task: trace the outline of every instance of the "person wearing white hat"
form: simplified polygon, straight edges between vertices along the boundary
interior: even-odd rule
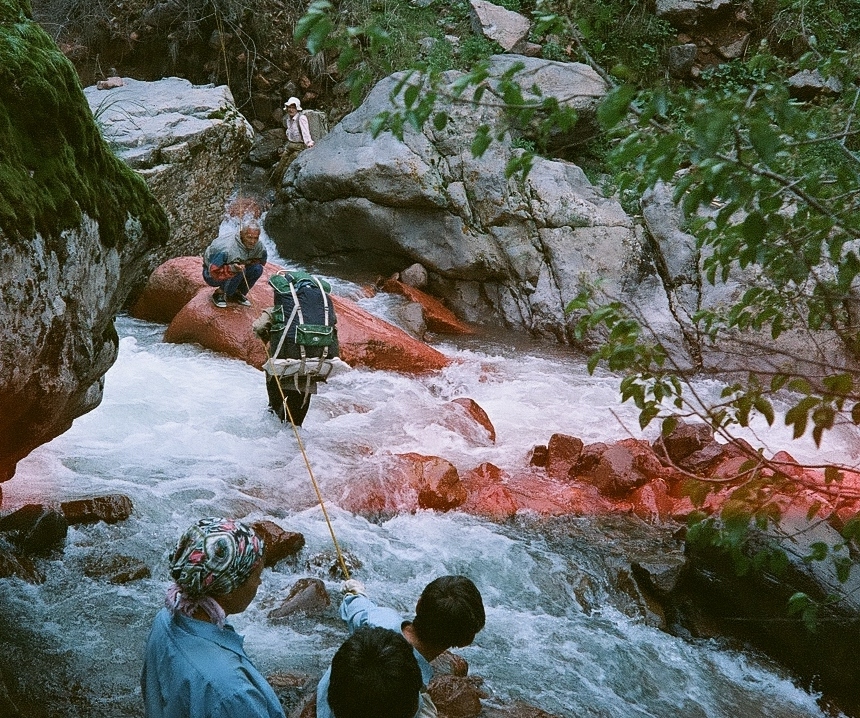
[[[284,113],[283,123],[286,129],[286,143],[281,152],[281,158],[272,172],[271,181],[277,187],[280,183],[287,168],[301,151],[311,148],[315,145],[310,132],[308,118],[303,114],[299,99],[291,96],[284,105]]]

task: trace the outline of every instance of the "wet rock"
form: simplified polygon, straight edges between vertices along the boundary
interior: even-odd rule
[[[135,318],[168,324],[176,315],[199,291],[207,286],[202,277],[202,258],[189,256],[172,259],[157,267],[150,277],[144,289],[128,312]]]
[[[252,527],[257,534],[264,542],[264,563],[265,567],[271,567],[283,559],[296,556],[305,545],[305,539],[302,533],[286,531],[272,521],[266,520],[253,523]]]
[[[470,514],[482,516],[498,521],[504,521],[515,515],[518,509],[518,502],[508,487],[502,484],[506,476],[501,469],[490,463],[485,463],[465,473],[462,477],[462,482],[469,496],[459,509]]]
[[[305,563],[305,568],[309,571],[324,575],[331,579],[340,580],[346,579],[339,559],[337,555],[334,551],[324,551],[309,558]],[[362,568],[363,564],[361,560],[349,551],[342,551],[342,558],[350,574],[353,574]]]
[[[200,258],[184,257],[169,262],[153,275],[152,286],[147,286],[134,306],[133,315],[140,318],[165,319],[173,313],[163,341],[171,343],[196,343],[214,351],[238,358],[259,369],[266,360],[266,345],[255,336],[251,326],[263,309],[273,305],[272,291],[267,282],[269,277],[283,268],[268,263],[262,276],[248,294],[252,307],[231,304],[225,309],[216,308],[211,301],[213,289],[202,281]],[[338,319],[338,334],[341,358],[348,364],[411,373],[422,373],[444,368],[450,361],[441,353],[390,324],[360,309],[354,302],[340,297],[331,297]],[[192,297],[178,310],[174,309],[187,296]]]
[[[103,554],[96,556],[90,557],[84,562],[83,573],[92,579],[106,579],[110,584],[122,585],[138,580],[151,577],[151,572],[148,566],[142,561],[133,557],[115,554]]]
[[[41,515],[46,511],[47,507],[41,504],[28,504],[7,515],[0,517],[0,532],[29,530],[36,522]]]
[[[661,523],[670,520],[674,517],[675,503],[669,495],[668,487],[665,481],[661,479],[656,479],[634,490],[628,499],[633,507],[633,512],[642,519],[651,523]]]
[[[551,436],[547,448],[547,458],[546,465],[548,477],[558,480],[566,480],[572,467],[577,464],[583,449],[583,443],[579,438],[557,433]]]
[[[413,472],[409,482],[418,490],[418,504],[420,508],[447,511],[461,505],[467,499],[467,492],[461,481],[456,468],[448,461],[439,457],[408,453],[399,456],[412,464]]]
[[[662,464],[647,442],[633,439],[626,439],[609,446],[601,443],[593,444],[584,448],[579,462],[571,470],[571,474],[596,486],[602,495],[615,498],[623,498],[635,489],[660,476],[663,472]]]
[[[362,310],[352,300],[332,296],[338,319],[338,335],[340,346],[341,358],[350,365],[395,371],[411,374],[420,374],[441,369],[449,365],[450,360],[440,352],[412,337],[396,327]]]
[[[536,445],[532,450],[529,460],[529,464],[533,466],[544,467],[546,466],[548,458],[548,447],[544,445]]]
[[[42,556],[64,547],[69,524],[63,514],[52,507],[40,504],[31,504],[23,507],[0,520],[0,531],[11,532],[13,541],[18,548],[19,552],[25,555]]]
[[[424,311],[424,317],[428,330],[438,333],[448,334],[469,335],[474,333],[473,329],[461,320],[438,299],[429,295],[415,287],[394,279],[388,279],[382,285],[381,289],[386,292],[402,295],[411,301],[420,304]]]
[[[450,675],[463,677],[468,675],[469,667],[468,663],[465,659],[458,655],[446,650],[431,662],[435,676]]]
[[[61,509],[69,525],[87,524],[102,521],[109,524],[113,524],[127,519],[132,515],[133,507],[131,499],[127,496],[120,494],[114,494],[86,499],[61,503]]]
[[[699,422],[687,424],[683,419],[678,419],[675,429],[666,436],[662,436],[654,442],[653,447],[658,456],[666,458],[672,463],[677,464],[686,457],[714,442],[714,435],[713,430],[709,425]]]
[[[427,326],[423,309],[421,305],[415,302],[409,302],[396,309],[397,325],[404,329],[412,336],[422,341],[427,331]]]
[[[494,706],[485,708],[482,714],[482,718],[561,718],[558,716],[547,712],[543,710],[520,701],[516,701],[511,705],[502,707],[498,706]]]
[[[45,578],[29,557],[15,555],[12,551],[0,546],[0,578],[7,578],[15,576],[29,583],[36,584],[40,584],[44,582]],[[0,699],[0,707],[2,707],[2,699]]]
[[[314,615],[321,613],[330,606],[330,598],[322,580],[314,578],[302,578],[297,581],[290,590],[289,594],[279,607],[269,612],[268,617],[273,619],[278,618],[284,618],[299,613]]]
[[[471,398],[461,397],[452,400],[453,403],[463,407],[472,419],[486,430],[490,441],[495,444],[496,434],[495,429],[489,417],[481,406]]]
[[[446,718],[477,718],[482,708],[481,699],[489,696],[481,687],[484,681],[480,677],[469,676],[442,675],[433,677],[428,686],[428,691],[438,711],[439,716]]]
[[[286,715],[298,717],[311,695],[315,696],[316,685],[318,681],[306,674],[276,672],[266,676],[266,680],[271,686],[278,697]],[[315,718],[315,702],[314,711],[308,718]]]
[[[692,453],[677,463],[679,467],[693,474],[704,476],[708,475],[711,469],[720,464],[726,457],[724,446],[717,442],[713,442]]]

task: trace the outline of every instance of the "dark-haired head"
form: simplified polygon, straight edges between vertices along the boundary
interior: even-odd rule
[[[452,647],[461,647],[471,644],[475,636],[485,626],[485,613],[481,595],[474,583],[466,576],[450,575],[437,578],[426,586],[418,602],[413,627],[422,642],[445,649]]]
[[[328,703],[335,718],[412,718],[418,710],[419,692],[422,686],[421,673],[412,648],[402,635],[394,631],[377,627],[365,627],[359,629],[341,645],[333,658],[328,693]]]

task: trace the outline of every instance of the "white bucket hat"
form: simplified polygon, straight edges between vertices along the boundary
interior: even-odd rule
[[[291,105],[294,105],[298,111],[302,111],[302,108],[299,99],[295,97],[291,97],[285,102],[284,109]]]

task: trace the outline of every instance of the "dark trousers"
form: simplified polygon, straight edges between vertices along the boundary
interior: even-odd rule
[[[275,377],[266,376],[266,385],[269,401],[269,405],[282,422],[288,423],[291,416],[293,423],[297,426],[301,426],[309,408],[311,395],[288,388],[293,385],[289,379],[282,380],[281,384],[289,411],[288,417],[284,410],[284,402]]]
[[[207,284],[214,287],[220,287],[228,298],[232,297],[238,293],[247,294],[257,281],[263,275],[263,264],[250,264],[245,266],[244,271],[237,274],[225,281],[219,281],[211,277],[206,266],[203,270],[203,277]]]

